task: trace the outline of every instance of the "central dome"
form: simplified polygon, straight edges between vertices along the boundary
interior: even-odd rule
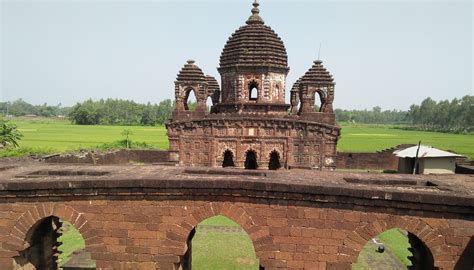
[[[247,21],[245,26],[240,27],[228,40],[224,48],[220,58],[220,68],[235,67],[269,67],[288,68],[287,52],[281,38],[268,26],[264,25],[264,22],[259,15],[258,3],[256,1],[253,5],[252,14]]]

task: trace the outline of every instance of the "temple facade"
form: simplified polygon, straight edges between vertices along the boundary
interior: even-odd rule
[[[171,118],[166,125],[168,131],[170,160],[186,166],[232,167],[252,169],[307,168],[323,170],[334,170],[336,162],[336,146],[341,130],[336,123],[333,108],[335,82],[320,60],[315,61],[308,71],[293,84],[290,93],[290,105],[285,102],[286,77],[289,71],[287,51],[282,40],[260,17],[259,4],[255,0],[251,15],[244,25],[234,32],[228,40],[221,54],[219,70],[221,78],[221,88],[215,78],[205,75],[193,60],[189,60],[180,71],[175,82],[175,99],[176,105]],[[188,100],[191,92],[195,95],[197,103],[193,111],[188,106]],[[206,104],[207,100],[213,101],[210,109]]]

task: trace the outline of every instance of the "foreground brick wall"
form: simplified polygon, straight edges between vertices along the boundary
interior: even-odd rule
[[[474,254],[468,254],[466,248],[474,234],[474,222],[463,220],[452,218],[424,216],[424,212],[410,211],[403,214],[398,209],[387,209],[386,214],[375,208],[338,209],[332,205],[330,209],[323,203],[312,203],[301,201],[262,199],[251,199],[234,196],[211,196],[205,197],[181,196],[120,196],[107,199],[103,197],[75,199],[71,196],[52,202],[45,198],[23,199],[4,199],[0,205],[0,263],[3,269],[13,269],[12,258],[27,247],[26,239],[29,230],[40,220],[52,215],[71,222],[82,234],[86,242],[86,248],[97,262],[97,269],[175,269],[186,250],[186,241],[191,230],[204,219],[216,215],[224,215],[239,223],[251,237],[261,265],[267,269],[349,269],[363,247],[371,238],[388,229],[396,227],[407,230],[420,238],[433,254],[435,265],[441,269],[454,269],[461,256],[472,259]]]

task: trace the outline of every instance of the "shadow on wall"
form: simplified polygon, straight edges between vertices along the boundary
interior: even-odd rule
[[[455,266],[454,270],[461,270],[470,269],[468,270],[474,269],[474,237],[473,235],[464,250]]]

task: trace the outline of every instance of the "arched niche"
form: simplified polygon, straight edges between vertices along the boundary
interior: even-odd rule
[[[385,269],[397,269],[420,270],[431,270],[438,269],[434,264],[433,256],[429,248],[425,245],[423,241],[414,234],[408,231],[398,228],[393,228],[383,232],[372,238],[366,243],[357,258],[357,262],[352,265],[352,270],[364,269],[368,270]]]
[[[14,269],[19,270],[56,270],[65,267],[72,269],[80,266],[69,261],[81,261],[80,269],[95,269],[95,261],[91,259],[91,255],[85,250],[85,240],[77,229],[72,224],[67,221],[63,220],[56,216],[48,216],[37,221],[28,231],[26,235],[26,248],[19,251],[19,255],[13,258]]]
[[[269,162],[268,169],[271,170],[277,170],[281,168],[282,167],[281,162],[281,157],[280,153],[276,150],[274,150],[270,152],[269,157]]]
[[[182,258],[178,268],[183,270],[200,269],[242,269],[255,270],[264,269],[259,263],[252,240],[245,230],[235,221],[223,215],[217,215],[205,219],[192,229],[187,240],[187,250]]]
[[[257,153],[255,150],[251,149],[250,149],[246,151],[245,156],[245,164],[244,162],[245,169],[253,170],[258,168]]]
[[[223,154],[223,158],[222,167],[234,167],[235,165],[235,160],[234,162],[235,156],[231,150],[230,149],[226,149]]]

